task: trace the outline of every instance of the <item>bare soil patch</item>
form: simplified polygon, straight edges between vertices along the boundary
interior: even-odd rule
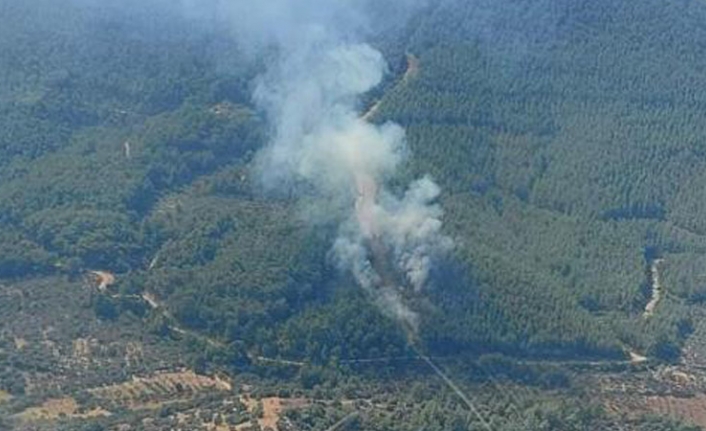
[[[249,412],[253,413],[261,401],[263,413],[261,418],[257,418],[261,429],[269,428],[278,431],[277,425],[284,411],[290,409],[295,409],[304,407],[309,404],[309,400],[302,398],[291,398],[269,397],[259,400],[247,397],[241,397],[241,402],[247,406]],[[237,429],[242,429],[249,427],[249,423],[239,425]]]
[[[106,271],[89,271],[95,278],[98,283],[98,287],[99,291],[104,292],[106,291],[108,287],[114,284],[116,280],[115,276],[111,273]]]

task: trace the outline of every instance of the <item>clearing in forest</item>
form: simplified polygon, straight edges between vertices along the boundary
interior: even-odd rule
[[[99,291],[104,292],[106,291],[108,287],[114,284],[116,280],[115,276],[111,273],[106,271],[90,271],[90,275],[91,274],[96,277],[99,284],[98,287]]]

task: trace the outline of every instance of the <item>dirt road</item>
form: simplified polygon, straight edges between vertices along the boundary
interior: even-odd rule
[[[360,414],[357,412],[352,412],[346,416],[326,430],[327,431],[335,431],[339,429],[354,418],[358,416]]]
[[[663,294],[663,286],[661,282],[660,272],[660,266],[664,260],[662,259],[655,259],[650,266],[650,274],[652,294],[650,299],[645,308],[643,315],[644,318],[650,318],[654,313],[656,307],[662,298]]]
[[[407,62],[407,67],[400,81],[401,83],[406,84],[411,80],[418,74],[420,67],[420,62],[418,58],[412,54],[406,54]],[[365,121],[370,121],[379,109],[382,99],[378,100],[372,105],[361,115],[361,119]]]
[[[167,318],[171,323],[177,321],[164,305],[160,303],[154,295],[146,291],[138,295],[130,295],[114,294],[109,296],[113,298],[135,298],[143,300],[152,310],[159,310],[163,316]],[[175,323],[169,324],[169,329],[174,332],[185,336],[188,335],[200,340],[204,341],[208,344],[215,347],[224,347],[225,345],[221,342],[212,338],[202,335],[192,330],[184,329]],[[89,273],[95,276],[99,283],[98,288],[101,293],[107,293],[107,288],[116,282],[116,277],[112,273],[105,271],[89,271]]]
[[[403,77],[402,82],[406,83],[412,79],[418,74],[420,67],[420,61],[417,57],[412,54],[406,54],[407,60],[407,68]]]
[[[282,359],[274,358],[270,358],[262,356],[254,356],[250,359],[255,359],[256,361],[266,363],[270,363],[280,365],[299,367],[303,367],[307,364],[305,362],[297,361]]]

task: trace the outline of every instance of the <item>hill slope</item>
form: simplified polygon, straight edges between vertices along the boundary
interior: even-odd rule
[[[701,116],[706,100],[701,52],[706,20],[706,4],[671,0],[535,2],[438,1],[403,24],[371,38],[393,64],[384,83],[365,97],[371,122],[395,121],[405,127],[411,154],[392,186],[398,192],[409,180],[429,172],[442,188],[445,233],[457,243],[454,254],[432,271],[432,288],[412,299],[422,318],[419,337],[426,350],[444,356],[501,353],[519,358],[627,360],[630,353],[675,362],[706,297],[700,268],[706,251],[706,143]],[[0,94],[0,278],[11,284],[58,278],[74,279],[93,270],[110,271],[118,281],[88,303],[102,319],[141,319],[167,341],[175,328],[213,341],[199,362],[234,370],[258,370],[257,357],[346,370],[351,360],[411,355],[404,331],[380,314],[350,278],[336,269],[328,256],[336,227],[307,222],[307,196],[269,196],[260,190],[252,159],[269,138],[270,128],[251,100],[252,81],[262,70],[263,64],[238,51],[228,33],[193,24],[183,17],[112,11],[39,1],[40,7],[11,2],[0,6]],[[656,267],[660,272],[659,302],[652,302]],[[271,371],[287,377],[292,370]]]
[[[392,65],[384,82],[359,101],[365,119],[379,124],[391,120],[405,127],[410,153],[390,187],[399,194],[410,180],[429,173],[442,188],[444,233],[455,240],[455,251],[433,269],[430,288],[409,298],[421,318],[418,340],[380,313],[352,278],[338,270],[330,256],[336,223],[310,223],[309,196],[264,193],[253,160],[273,132],[252,100],[253,83],[273,52],[258,58],[241,51],[228,28],[209,26],[154,3],[112,10],[77,2],[32,1],[0,4],[0,256],[0,371],[0,412],[18,423],[49,408],[68,430],[93,414],[108,428],[128,419],[139,422],[161,409],[153,429],[172,426],[180,411],[207,428],[216,417],[202,418],[202,402],[224,422],[224,404],[248,413],[228,419],[257,422],[258,404],[221,381],[215,371],[233,373],[270,391],[267,406],[296,405],[287,421],[320,430],[351,414],[350,405],[364,406],[358,420],[371,429],[461,428],[470,424],[465,411],[446,395],[423,397],[440,389],[423,373],[409,341],[441,359],[478,393],[496,423],[509,429],[622,429],[619,421],[579,405],[597,394],[570,387],[604,387],[606,379],[592,368],[625,370],[631,358],[678,362],[688,340],[687,361],[697,357],[698,341],[689,338],[703,314],[704,288],[702,268],[706,251],[706,140],[701,119],[706,100],[703,49],[706,3],[667,0],[623,1],[439,1],[369,39]],[[86,281],[95,272],[115,278],[104,285]],[[530,392],[519,401],[503,399],[519,387]],[[631,416],[623,421],[643,430],[647,424]],[[384,426],[414,411],[409,423]],[[677,425],[655,421],[653,429],[673,429]],[[623,393],[598,394],[622,402]],[[268,424],[283,412],[266,412]],[[693,390],[692,382],[668,391]],[[423,385],[406,379],[425,376]]]

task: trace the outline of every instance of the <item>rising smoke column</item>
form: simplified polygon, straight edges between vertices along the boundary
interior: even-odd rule
[[[257,163],[265,183],[270,188],[306,191],[310,213],[315,218],[325,215],[339,224],[339,234],[331,249],[331,255],[340,268],[351,273],[359,284],[385,313],[403,323],[408,330],[416,331],[417,316],[404,301],[404,290],[420,291],[424,288],[434,257],[448,250],[453,243],[441,233],[441,209],[435,201],[441,190],[428,176],[413,182],[402,196],[393,195],[385,186],[407,154],[404,130],[394,123],[375,125],[362,118],[357,105],[360,96],[379,84],[388,70],[382,54],[356,38],[363,14],[355,1],[323,12],[315,8],[311,11],[292,9],[291,2],[281,1],[285,6],[275,14],[279,31],[272,37],[276,50],[268,70],[258,80],[254,94],[255,102],[266,111],[273,129],[271,142],[259,155]],[[354,23],[345,25],[347,19]]]

